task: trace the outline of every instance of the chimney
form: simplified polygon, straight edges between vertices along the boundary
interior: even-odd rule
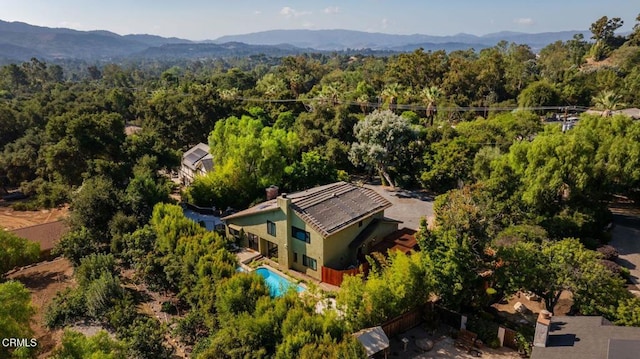
[[[266,199],[268,200],[276,199],[279,193],[279,187],[274,185],[271,185],[265,189],[266,193]]]
[[[547,347],[547,341],[550,329],[551,319],[551,314],[548,310],[544,310],[540,312],[537,320],[536,325],[533,343],[534,346],[539,347]]]

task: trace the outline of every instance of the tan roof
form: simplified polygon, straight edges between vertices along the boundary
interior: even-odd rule
[[[391,206],[390,202],[371,189],[361,187],[345,182],[334,183],[286,195],[291,201],[291,209],[297,213],[300,218],[325,237],[335,233],[355,222],[356,222]],[[277,209],[277,200],[270,200],[222,219],[226,220]]]
[[[17,236],[26,239],[30,241],[39,243],[41,251],[49,251],[55,246],[64,234],[68,231],[68,227],[65,221],[59,219],[58,221],[41,224],[23,228],[12,230],[11,232]]]

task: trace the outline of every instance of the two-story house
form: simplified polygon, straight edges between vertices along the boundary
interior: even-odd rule
[[[392,220],[384,217],[384,210],[392,204],[371,189],[344,182],[337,182],[290,194],[284,194],[245,210],[223,218],[227,228],[227,235],[237,238],[243,246],[259,251],[263,255],[278,261],[280,265],[303,273],[322,281],[322,266],[340,270],[354,267],[363,261],[366,254],[386,236],[397,230],[399,221]]]
[[[199,144],[190,149],[183,154],[180,169],[179,177],[184,185],[190,185],[196,176],[203,175],[212,170],[213,166],[213,157],[209,152],[209,146],[203,143],[199,143]]]

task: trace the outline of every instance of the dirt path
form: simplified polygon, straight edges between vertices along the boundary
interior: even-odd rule
[[[619,254],[618,263],[623,266],[629,269],[631,280],[640,291],[640,218],[633,216],[616,214],[614,218],[615,226],[612,231],[612,239],[610,244],[618,250]]]
[[[48,358],[51,352],[60,341],[62,336],[62,330],[57,330],[51,331],[45,327],[44,320],[44,315],[47,307],[57,292],[69,287],[75,286],[75,282],[73,278],[73,269],[69,261],[65,259],[56,259],[52,261],[43,262],[10,274],[7,278],[17,280],[23,283],[31,293],[32,303],[36,309],[36,313],[32,320],[31,327],[33,330],[41,351],[38,358]]]
[[[612,238],[610,244],[618,250],[619,254],[618,263],[630,270],[630,279],[640,291],[640,205],[624,197],[618,197],[614,203],[610,206],[610,210],[614,213],[614,226],[611,232]]]

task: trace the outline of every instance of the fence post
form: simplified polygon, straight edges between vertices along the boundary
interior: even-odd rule
[[[463,315],[461,315],[461,318],[460,329],[466,329],[467,319],[468,319],[467,316]]]
[[[502,347],[504,346],[505,331],[506,332],[505,328],[501,326],[499,326],[498,331],[498,336],[501,348]]]

